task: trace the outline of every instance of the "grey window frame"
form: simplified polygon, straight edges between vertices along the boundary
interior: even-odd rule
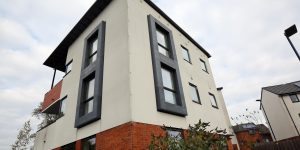
[[[201,101],[199,93],[198,88],[197,86],[191,83],[189,83],[189,87],[190,86],[196,89],[196,93],[199,101],[197,101],[193,100],[193,97],[192,100],[192,101],[201,105]]]
[[[183,92],[181,79],[180,76],[177,58],[176,55],[174,43],[173,38],[172,31],[170,30],[164,25],[157,20],[152,16],[148,14],[148,20],[149,34],[151,50],[152,62],[154,79],[155,89],[156,98],[157,110],[158,111],[175,115],[182,116],[184,116],[183,117],[187,115],[187,111]],[[173,70],[174,75],[174,79],[176,95],[176,104],[171,104],[167,102],[165,102],[165,98],[163,89],[162,74],[161,69],[162,67]],[[163,30],[167,33],[168,39],[168,43],[170,47],[169,50],[169,54],[170,58],[162,54],[158,51],[158,43],[156,33],[156,29]]]
[[[62,112],[62,102],[65,101],[65,103],[67,99],[67,95],[65,96],[61,99],[60,100],[59,114],[62,115],[66,114],[65,113],[65,112]],[[65,111],[67,109],[63,110]]]
[[[290,94],[289,96],[293,104],[294,103],[300,102],[299,97],[298,98],[297,94]],[[296,97],[296,101],[293,101],[292,96],[295,96]]]
[[[208,94],[213,97],[216,104],[216,106],[214,106],[211,102],[212,107],[218,109],[218,105],[215,95],[211,93]],[[211,100],[209,96],[210,102]]]
[[[201,69],[207,73],[209,73],[207,67],[206,62],[204,60],[200,59],[199,58],[200,62],[201,63],[203,63],[205,68],[205,71],[202,67],[202,65],[201,65]]]
[[[192,64],[190,54],[188,49],[181,45],[181,50],[183,50],[187,51],[188,56],[188,60],[187,61],[183,55],[183,58],[184,60],[189,63]]]
[[[83,53],[81,72],[80,79],[78,96],[77,103],[76,114],[75,123],[75,127],[78,128],[82,127],[97,120],[101,119],[102,96],[103,82],[104,59],[105,35],[106,25],[105,21],[102,21],[85,39],[85,43]],[[84,106],[82,102],[84,98],[84,87],[85,81],[93,75],[94,75],[95,79],[94,96],[93,107],[93,111],[87,114],[83,115],[82,116],[82,111]],[[92,39],[95,34],[99,35],[98,36],[98,41],[97,56],[96,61],[90,64],[88,58],[89,54],[88,47],[88,42],[91,37]]]

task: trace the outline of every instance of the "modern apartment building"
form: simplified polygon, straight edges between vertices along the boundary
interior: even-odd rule
[[[300,104],[299,100],[300,96],[300,81],[299,81],[278,85],[266,87],[262,88],[261,95],[261,100],[260,107],[263,111],[265,117],[270,128],[272,137],[274,141],[278,141],[291,138],[298,137],[300,129]]]
[[[211,123],[212,128],[217,127],[228,130],[229,134],[234,135],[223,98],[221,88],[216,87],[209,63],[210,54],[203,48],[153,3],[149,0],[97,0],[43,64],[58,71],[66,72],[65,76],[45,95],[43,106],[43,113],[56,114],[64,114],[53,123],[38,131],[34,146],[34,150],[68,149],[85,150],[95,149],[99,150],[126,149],[146,149],[151,141],[151,134],[167,133],[174,135],[182,135],[182,129],[186,129],[200,120]],[[228,147],[232,150],[232,144],[237,144],[236,138],[232,135],[228,140]],[[160,127],[164,125],[169,127],[166,132]]]

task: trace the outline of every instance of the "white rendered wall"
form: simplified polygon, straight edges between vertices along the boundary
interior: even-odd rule
[[[263,89],[262,94],[262,104],[264,108],[267,117],[270,123],[269,125],[272,129],[275,135],[277,141],[292,137],[297,136],[297,133],[289,115],[287,111],[281,98],[277,95]],[[275,140],[273,136],[272,134],[273,140]]]

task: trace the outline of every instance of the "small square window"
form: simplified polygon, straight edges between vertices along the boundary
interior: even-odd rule
[[[197,103],[200,103],[200,99],[198,91],[197,86],[194,85],[190,83],[189,86],[190,84],[190,90],[191,94],[190,92],[192,98],[192,102],[193,101]]]
[[[191,63],[189,52],[186,48],[182,47],[181,46],[182,50],[182,53],[184,60],[190,63]]]
[[[173,129],[169,128],[165,131],[167,131],[168,136],[175,138],[178,140],[181,140],[183,138],[182,135],[182,130],[178,129]]]
[[[213,94],[209,93],[209,97],[210,97],[211,104],[214,108],[218,108],[217,102],[215,96]]]
[[[72,67],[72,60],[68,62],[66,66],[66,70],[65,72],[67,75],[70,71],[71,73]]]
[[[293,103],[298,102],[299,102],[299,99],[296,94],[292,95],[289,96],[291,100]]]
[[[200,61],[201,69],[206,72],[208,72],[207,69],[207,67],[205,61],[204,62],[201,58]]]
[[[176,104],[176,95],[174,79],[174,73],[171,71],[167,69],[163,68],[161,68],[163,84],[164,91],[165,101],[172,104]]]
[[[96,148],[96,140],[95,136],[93,136],[82,140],[82,150],[95,150]]]

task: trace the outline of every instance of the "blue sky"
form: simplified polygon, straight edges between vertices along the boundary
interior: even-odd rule
[[[300,80],[300,64],[287,41],[283,35],[284,29],[294,24],[300,26],[300,0],[254,0],[250,1],[230,0],[224,1],[218,0],[214,1],[194,0],[185,1],[175,0],[154,0],[154,2],[185,30],[212,55],[210,62],[215,80],[218,86],[224,87],[223,93],[230,115],[242,114],[246,108],[257,110],[259,105],[254,100],[260,98],[260,87]],[[0,150],[9,149],[9,145],[14,142],[18,130],[26,120],[30,118],[32,109],[42,100],[44,95],[50,88],[53,70],[42,65],[44,61],[92,4],[95,0],[28,0],[24,1],[16,0],[1,0],[0,11],[0,57],[0,97],[1,101],[0,110]],[[297,48],[300,49],[300,32],[291,38]],[[33,123],[38,123],[33,118]]]

